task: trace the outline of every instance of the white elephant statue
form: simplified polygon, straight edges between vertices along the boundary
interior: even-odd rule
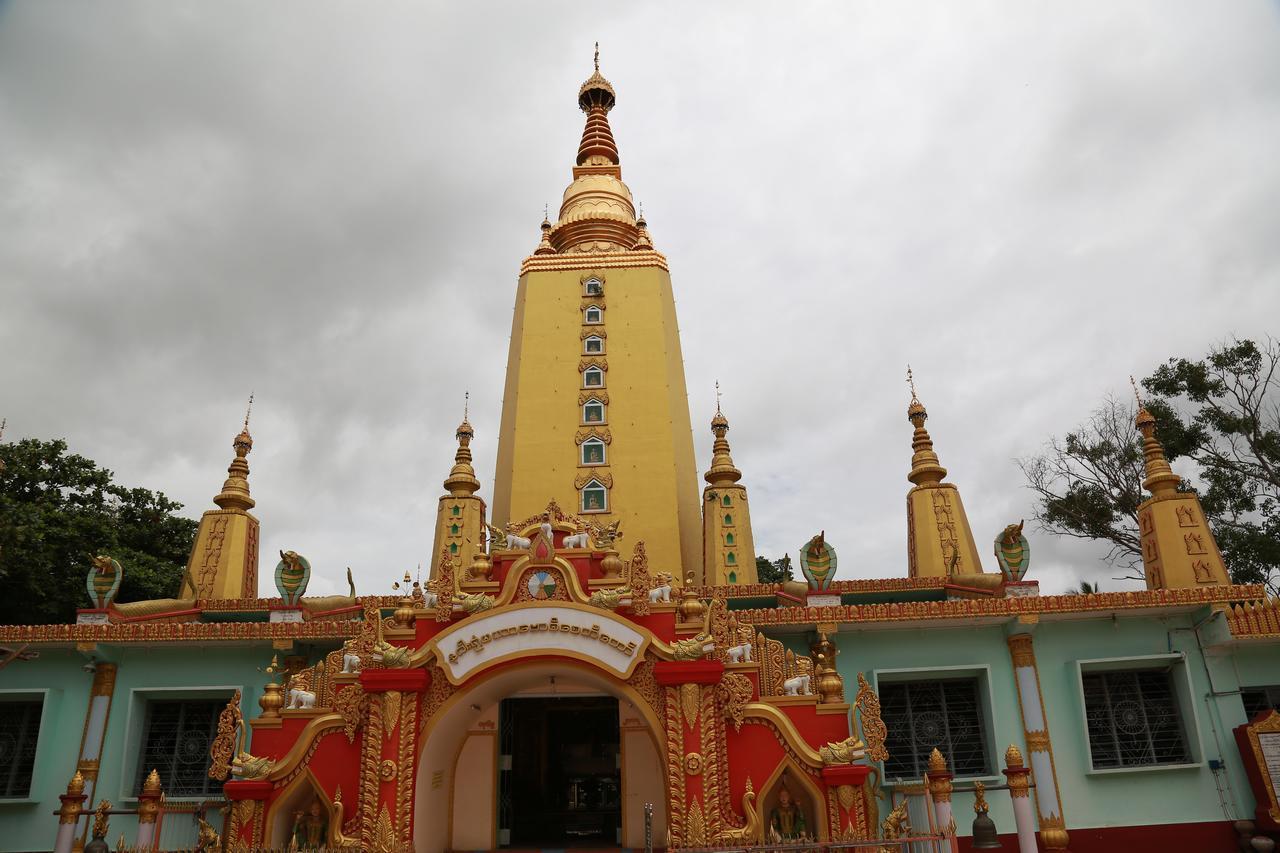
[[[783,684],[785,695],[811,695],[810,683],[812,675],[808,674],[802,674],[786,679]]]
[[[349,650],[343,652],[343,664],[341,672],[345,674],[352,674],[359,673],[362,668],[362,662],[359,654]]]
[[[315,708],[316,696],[314,692],[297,687],[293,687],[288,692],[288,700],[287,709],[298,709],[309,710]]]
[[[670,603],[671,599],[671,585],[668,577],[667,582],[657,586],[650,590],[648,594],[650,604],[662,603]]]
[[[752,645],[749,641],[739,645],[731,647],[727,650],[728,658],[730,663],[747,663],[752,662]]]
[[[432,609],[438,607],[439,598],[438,594],[428,590],[424,590],[423,595],[423,609]]]
[[[566,536],[563,541],[563,547],[567,549],[576,548],[582,548],[584,549],[589,547],[589,534],[585,531]]]

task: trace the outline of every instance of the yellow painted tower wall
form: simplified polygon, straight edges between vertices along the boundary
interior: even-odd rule
[[[539,511],[551,497],[567,509],[582,510],[578,487],[590,476],[608,485],[608,512],[583,516],[600,521],[620,520],[627,539],[646,543],[652,569],[680,575],[691,569],[700,574],[700,525],[694,453],[670,274],[658,264],[613,269],[592,267],[590,257],[580,256],[562,261],[570,269],[528,270],[518,282],[500,431],[493,508],[494,521],[503,524]],[[603,309],[604,353],[584,353],[585,309],[594,303]],[[593,433],[606,441],[605,465],[587,466],[581,463],[580,439]],[[604,424],[584,425],[580,401],[593,394],[608,401]],[[605,368],[603,388],[584,389],[583,365],[593,362]],[[584,281],[595,275],[602,283],[603,299],[585,297]]]
[[[486,506],[484,501],[475,495],[445,495],[439,498],[429,578],[435,578],[442,550],[447,550],[454,559],[454,565],[468,566],[474,558],[477,544],[485,543],[485,532]]]
[[[710,585],[741,584],[753,584],[758,582],[749,506],[745,487],[738,485],[723,487],[706,486],[703,493],[704,537],[704,562],[706,583]]]
[[[258,596],[257,580],[259,537],[259,520],[244,510],[231,508],[206,511],[202,516],[188,565],[191,576],[202,599],[227,599],[254,598]]]

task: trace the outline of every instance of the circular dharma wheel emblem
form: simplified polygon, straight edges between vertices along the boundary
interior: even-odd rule
[[[686,755],[684,759],[684,766],[687,775],[700,775],[703,770],[703,758],[699,753],[691,752]]]
[[[389,781],[395,777],[396,773],[396,767],[395,762],[389,759],[386,759],[381,762],[380,769],[380,776],[383,782]]]

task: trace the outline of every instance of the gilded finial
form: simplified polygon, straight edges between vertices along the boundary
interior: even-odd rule
[[[67,788],[67,794],[71,796],[75,796],[83,793],[85,787],[86,781],[81,771],[77,770],[69,782]]]
[[[152,794],[158,794],[161,790],[161,782],[157,769],[153,768],[146,778],[142,787],[143,793]]]
[[[249,424],[252,406],[254,401],[254,393],[251,391],[249,398],[243,425],[243,432],[248,434],[249,430]]]
[[[469,411],[469,389],[464,394],[464,417],[463,421],[466,422],[468,421]]]
[[[1145,474],[1143,485],[1152,495],[1174,494],[1182,479],[1173,472],[1168,462],[1162,445],[1156,436],[1156,419],[1146,407],[1140,395],[1136,381],[1130,375],[1130,381],[1139,407],[1135,419],[1135,426],[1142,436]]]
[[[594,59],[594,69],[597,73],[599,70],[599,45],[598,41],[595,42]]]
[[[1024,766],[1023,761],[1023,757],[1020,751],[1015,744],[1010,744],[1005,754],[1005,762],[1008,767],[1020,767]]]
[[[980,815],[985,814],[989,811],[989,806],[985,799],[985,785],[980,781],[975,781],[974,786],[975,801],[974,806],[975,813]]]
[[[928,761],[928,771],[931,773],[943,773],[947,771],[947,766],[946,761],[939,749],[935,747],[931,752]]]
[[[472,453],[469,446],[475,434],[474,429],[469,422],[469,390],[464,395],[464,419],[458,427],[456,433],[458,445],[455,455],[455,463],[443,485],[452,495],[461,496],[470,495],[479,490],[480,485],[472,465]]]
[[[908,363],[906,380],[911,392],[911,399],[908,409],[908,419],[913,421],[915,417],[920,416],[927,418],[927,414],[923,405],[919,400],[916,387],[914,381],[912,369]]]
[[[908,407],[908,420],[914,427],[912,443],[912,467],[907,476],[908,480],[916,485],[934,485],[941,482],[947,473],[933,448],[933,442],[925,426],[928,415],[924,406],[919,400],[914,382],[913,371],[908,364],[906,381],[911,391],[911,401]]]
[[[715,383],[716,394],[717,410],[716,409],[717,414],[721,414],[721,394],[720,385],[717,379]]]

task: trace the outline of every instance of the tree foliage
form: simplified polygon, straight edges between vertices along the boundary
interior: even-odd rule
[[[771,561],[762,555],[756,558],[758,581],[763,584],[775,584],[793,579],[790,558],[788,554],[779,560]]]
[[[123,601],[168,597],[176,594],[197,526],[195,521],[175,514],[182,506],[160,493],[141,488],[130,488],[114,483],[112,472],[77,454],[69,453],[65,441],[27,439],[0,447],[0,623],[73,622],[77,608],[91,605],[84,585],[92,554],[108,554],[120,562],[125,572],[118,598]]]
[[[1141,382],[1149,395],[1144,404],[1156,419],[1157,436],[1175,468],[1184,478],[1179,488],[1197,492],[1234,583],[1266,583],[1273,592],[1280,592],[1280,376],[1280,344],[1270,338],[1262,347],[1250,340],[1233,340],[1214,348],[1203,359],[1172,358]],[[1108,562],[1128,569],[1128,576],[1141,578],[1141,555],[1136,510],[1146,495],[1141,485],[1145,475],[1140,437],[1133,426],[1136,406],[1109,398],[1079,427],[1061,439],[1051,438],[1042,453],[1018,461],[1038,499],[1036,520],[1048,532],[1109,543]]]

